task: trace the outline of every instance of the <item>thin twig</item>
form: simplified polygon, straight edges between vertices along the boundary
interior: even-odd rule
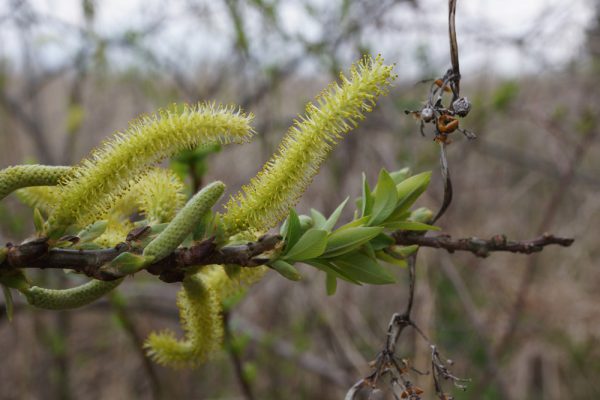
[[[238,352],[233,343],[233,335],[231,331],[231,323],[230,312],[224,310],[223,315],[224,337],[224,346],[231,359],[235,374],[244,397],[247,400],[254,400],[255,398],[250,381],[246,377],[243,370],[243,362]]]
[[[424,247],[428,247],[445,249],[450,253],[457,251],[463,251],[470,252],[479,257],[488,257],[491,252],[508,252],[525,254],[529,254],[539,252],[549,245],[558,245],[566,247],[570,246],[575,240],[571,238],[558,237],[551,234],[545,234],[535,239],[523,241],[515,241],[507,240],[506,236],[502,235],[496,235],[487,240],[474,237],[457,239],[453,239],[448,235],[431,236],[431,237],[419,235],[406,231],[397,231],[392,235],[398,245],[418,245]]]

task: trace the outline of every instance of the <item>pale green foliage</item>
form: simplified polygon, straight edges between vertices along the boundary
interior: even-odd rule
[[[132,179],[141,175],[153,164],[180,151],[202,145],[218,143],[245,142],[253,133],[250,123],[252,116],[243,114],[237,109],[223,107],[210,103],[192,107],[185,107],[182,111],[175,109],[161,111],[154,115],[143,117],[132,123],[125,132],[118,133],[110,140],[106,142],[79,165],[67,180],[61,182],[59,201],[48,221],[50,235],[55,237],[75,222],[80,226],[85,226],[97,219],[107,211],[132,183]]]
[[[37,186],[52,186],[58,184],[61,179],[65,179],[74,169],[70,167],[35,165],[23,165],[10,167],[0,171],[0,200],[15,190],[26,187]]]
[[[199,223],[202,216],[209,211],[222,195],[226,186],[221,182],[217,181],[208,185],[190,199],[186,205],[175,217],[169,224],[166,229],[159,234],[153,241],[148,244],[144,250],[143,255],[148,257],[152,257],[154,261],[159,261],[175,250],[192,231],[195,226]]]
[[[186,337],[182,340],[177,340],[174,333],[170,331],[151,334],[145,343],[149,356],[159,364],[177,367],[194,367],[205,361],[219,349],[223,334],[223,327],[220,314],[221,308],[219,297],[217,291],[213,286],[206,284],[200,275],[187,277],[183,283],[183,289],[178,294],[177,304],[179,308],[181,323]]]
[[[246,230],[265,231],[284,218],[317,173],[322,162],[344,134],[355,128],[360,120],[364,119],[364,113],[371,111],[379,95],[385,94],[395,76],[392,72],[392,66],[385,66],[381,58],[364,57],[361,61],[351,67],[349,78],[340,73],[341,84],[332,84],[317,97],[316,104],[310,102],[306,107],[306,114],[298,119],[283,140],[277,152],[264,166],[261,172],[236,196],[228,202],[223,220],[229,232],[234,233]]]
[[[29,288],[21,290],[25,296],[29,304],[38,308],[53,310],[61,310],[77,308],[91,303],[97,300],[114,289],[121,283],[123,279],[111,281],[105,281],[93,280],[79,286],[68,289],[50,289],[33,286]]]

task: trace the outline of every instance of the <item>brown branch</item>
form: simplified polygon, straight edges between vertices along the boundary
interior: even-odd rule
[[[96,250],[79,250],[60,248],[48,249],[47,239],[38,239],[16,246],[7,244],[8,254],[5,261],[0,264],[0,271],[19,268],[52,269],[70,269],[100,280],[114,280],[120,276],[101,270],[101,267],[108,263],[120,254],[127,251],[136,252],[129,243],[121,243],[113,248]],[[187,248],[180,248],[165,258],[147,267],[148,272],[159,277],[162,281],[171,282],[182,281],[187,267],[217,264],[234,264],[246,267],[255,267],[266,263],[269,259],[257,257],[273,249],[282,239],[280,235],[270,234],[260,238],[255,242],[249,242],[243,245],[227,246],[218,249],[212,237]]]
[[[0,271],[20,268],[47,269],[70,269],[100,280],[114,280],[121,276],[101,268],[123,252],[129,251],[134,253],[139,251],[129,243],[121,243],[113,248],[96,250],[80,250],[60,248],[49,249],[46,239],[37,239],[17,246],[8,244],[8,255],[0,265]],[[218,248],[213,238],[206,239],[190,247],[178,249],[165,258],[148,266],[146,270],[166,282],[175,282],[182,281],[187,268],[215,264],[233,264],[245,267],[256,267],[267,263],[269,258],[259,256],[276,248],[282,241],[282,236],[274,234],[266,234],[254,242],[249,242],[245,244]],[[414,232],[404,231],[397,231],[391,234],[397,245],[414,245],[444,249],[451,253],[458,251],[468,251],[479,257],[487,257],[492,252],[502,251],[527,254],[541,251],[546,246],[553,244],[570,247],[574,239],[558,237],[550,234],[545,234],[535,239],[526,241],[508,241],[504,235],[495,235],[489,241],[473,237],[469,238],[453,239],[447,235],[426,237]]]
[[[397,231],[391,235],[398,245],[417,245],[423,247],[428,247],[445,249],[450,253],[457,251],[465,251],[470,252],[479,257],[488,257],[491,252],[500,252],[498,251],[526,254],[536,253],[542,251],[546,246],[555,244],[566,247],[570,246],[575,239],[559,237],[547,233],[535,239],[523,241],[513,241],[509,240],[503,235],[496,235],[487,240],[475,237],[456,239],[452,239],[450,235],[426,236],[416,235],[415,233],[407,231]]]

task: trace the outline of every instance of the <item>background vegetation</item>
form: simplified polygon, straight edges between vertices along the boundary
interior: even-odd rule
[[[433,181],[421,205],[435,209],[443,197],[436,145],[419,135],[417,124],[402,111],[418,107],[429,86],[415,82],[444,74],[449,60],[436,49],[447,47],[445,20],[436,25],[431,3],[417,0],[310,2],[252,0],[183,1],[124,7],[119,11],[133,13],[129,25],[107,28],[97,22],[111,2],[87,0],[71,3],[80,23],[54,17],[43,3],[11,0],[0,11],[0,40],[7,45],[0,53],[0,168],[29,161],[56,164],[72,164],[113,131],[124,128],[131,118],[177,101],[194,102],[205,99],[238,104],[257,115],[258,138],[253,144],[208,154],[183,154],[172,163],[192,188],[218,178],[227,183],[232,194],[253,175],[272,152],[291,120],[313,96],[363,52],[383,52],[387,62],[399,61],[400,82],[361,127],[338,148],[297,207],[303,213],[313,207],[329,213],[348,195],[359,195],[362,170],[373,182],[382,166],[391,171],[408,165],[414,171],[435,170]],[[453,206],[437,224],[454,237],[503,233],[513,239],[527,239],[547,231],[577,238],[570,249],[552,248],[532,257],[498,253],[487,259],[424,249],[419,257],[417,294],[413,318],[455,363],[455,374],[473,379],[468,392],[456,392],[456,399],[590,399],[600,395],[599,313],[598,237],[600,224],[597,57],[600,53],[600,33],[592,18],[584,46],[569,62],[555,62],[551,49],[556,38],[574,30],[569,10],[550,2],[527,32],[506,37],[478,23],[474,14],[462,15],[458,4],[458,34],[463,60],[485,50],[492,55],[463,70],[462,91],[473,101],[473,110],[463,124],[480,136],[470,143],[457,136],[448,150],[455,191]],[[19,304],[14,321],[0,320],[0,349],[5,367],[0,369],[0,398],[253,398],[275,399],[284,398],[341,398],[352,383],[369,371],[368,363],[382,346],[389,317],[404,306],[406,285],[357,287],[340,283],[335,297],[327,297],[321,280],[307,268],[302,283],[290,282],[273,273],[257,285],[228,314],[231,335],[221,358],[194,371],[171,370],[147,363],[139,343],[151,329],[177,326],[176,287],[159,283],[153,278],[130,280],[119,289],[120,297],[67,313],[41,312]],[[30,211],[13,197],[0,204],[0,243],[23,240],[33,229]],[[427,345],[413,336],[401,346],[415,368],[427,369]],[[502,76],[495,71],[507,62],[499,57],[509,47],[524,60]],[[430,41],[404,41],[417,31],[416,20],[431,30]],[[50,273],[38,276],[49,285],[66,285],[69,279]],[[185,32],[186,47],[173,40],[179,22]],[[429,377],[416,382],[430,393]],[[294,7],[301,11],[301,28],[295,18]],[[397,271],[403,283],[406,271]]]

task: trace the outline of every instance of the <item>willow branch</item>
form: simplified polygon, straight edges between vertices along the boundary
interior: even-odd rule
[[[422,236],[406,231],[398,231],[392,234],[392,235],[398,245],[417,245],[423,247],[428,247],[445,249],[450,253],[457,251],[464,251],[473,253],[475,256],[484,258],[489,256],[491,252],[508,252],[526,254],[530,254],[542,251],[547,245],[559,245],[565,247],[571,246],[575,239],[559,237],[547,233],[532,240],[518,241],[507,240],[506,236],[501,234],[493,236],[487,240],[474,237],[455,239],[448,235],[429,236]]]
[[[274,234],[266,234],[256,241],[233,246],[218,247],[213,238],[206,239],[188,248],[180,248],[161,260],[148,266],[146,270],[166,282],[175,282],[182,281],[186,271],[191,267],[195,267],[216,264],[222,265],[233,264],[243,267],[255,267],[266,264],[270,259],[263,254],[275,249],[282,242],[282,236]],[[7,244],[8,252],[7,257],[0,265],[0,271],[21,268],[46,269],[70,269],[100,280],[112,280],[120,278],[100,269],[108,263],[120,254],[127,251],[136,252],[128,243],[121,243],[113,248],[96,250],[79,250],[60,248],[49,249],[46,239],[38,239],[19,245]],[[397,231],[391,234],[397,245],[415,245],[443,249],[451,253],[458,251],[468,251],[479,257],[487,257],[492,252],[507,252],[529,254],[542,251],[548,245],[570,246],[575,240],[546,234],[532,240],[520,241],[510,241],[503,235],[496,235],[487,240],[474,237],[457,239],[452,239],[449,235],[423,236],[414,232]]]

